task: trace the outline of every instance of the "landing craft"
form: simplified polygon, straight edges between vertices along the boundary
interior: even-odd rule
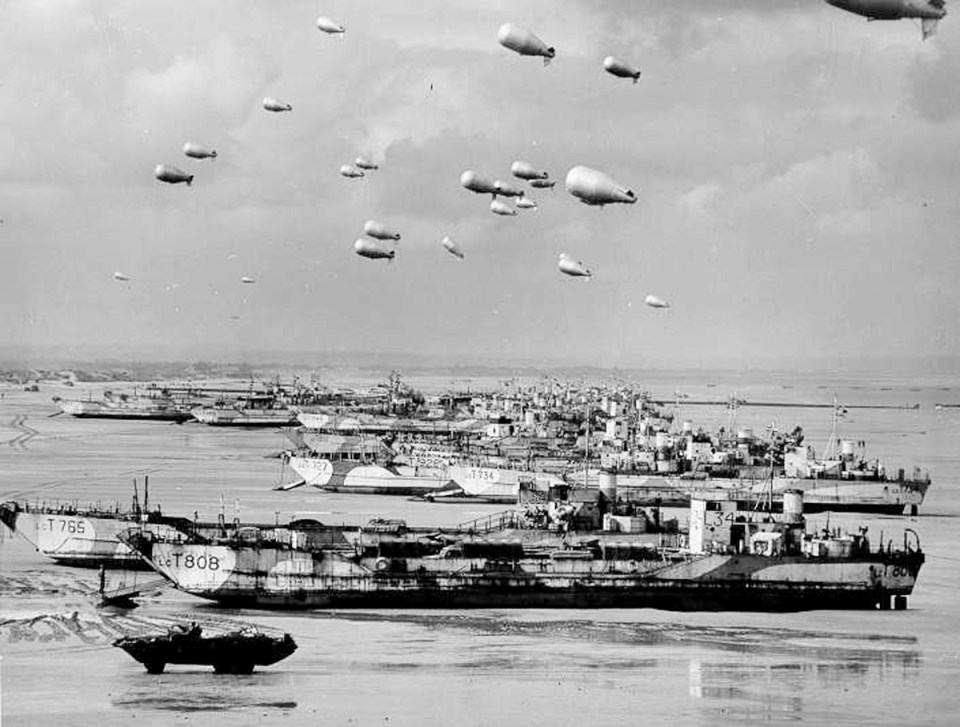
[[[217,155],[216,151],[207,148],[201,145],[190,142],[186,142],[183,147],[183,151],[186,156],[197,159],[216,159]]]
[[[332,34],[341,34],[345,33],[345,27],[326,17],[321,16],[317,18],[316,23],[318,29],[325,33]]]
[[[444,236],[441,241],[441,243],[446,250],[458,258],[463,259],[465,255],[454,240],[448,236]]]
[[[356,254],[369,259],[388,259],[392,260],[396,254],[394,250],[389,250],[375,242],[364,238],[360,238],[356,240],[354,247]]]
[[[130,279],[128,276],[118,271],[113,273],[113,278],[120,281],[129,281]]]
[[[490,203],[490,210],[495,214],[503,216],[517,216],[517,211],[499,200],[495,200]]]
[[[246,276],[244,276],[240,278],[241,282],[247,284],[251,284],[256,282],[254,278]]]
[[[551,59],[555,58],[555,49],[546,45],[541,39],[529,31],[507,23],[501,26],[498,32],[498,40],[501,45],[524,56],[542,56],[544,60],[544,65],[548,65]]]
[[[365,222],[363,229],[365,235],[381,240],[394,240],[399,241],[402,236],[382,223],[371,220]]]
[[[546,180],[549,176],[548,172],[539,170],[531,164],[525,161],[517,160],[511,166],[511,172],[515,177],[526,180]]]
[[[366,170],[376,170],[379,168],[377,164],[371,161],[364,157],[357,157],[355,160],[355,166],[361,169]]]
[[[604,59],[603,64],[604,69],[609,73],[620,78],[632,78],[635,85],[638,81],[642,71],[612,56],[609,56]]]
[[[516,203],[516,207],[523,209],[537,209],[538,207],[537,203],[533,200],[529,198],[524,196],[519,198]]]
[[[660,309],[666,309],[670,308],[670,304],[666,301],[654,295],[646,295],[644,302],[649,307]]]
[[[936,33],[938,21],[946,16],[945,0],[826,0],[828,4],[849,12],[863,16],[870,20],[896,20],[906,18],[921,18],[922,35],[923,40]]]
[[[631,190],[619,184],[601,172],[584,166],[576,166],[569,170],[565,182],[567,191],[586,204],[594,206],[601,206],[612,203],[634,204],[637,200],[636,194]]]
[[[339,173],[343,176],[349,178],[360,178],[365,176],[363,171],[352,165],[345,165],[340,166]]]
[[[565,253],[561,253],[559,257],[558,267],[561,272],[569,276],[589,278],[592,277],[591,271],[584,267],[583,263],[575,260]]]
[[[273,112],[283,112],[292,111],[292,106],[278,99],[267,97],[265,97],[262,103],[265,110]]]
[[[496,194],[506,197],[521,197],[525,194],[523,190],[512,186],[507,182],[504,182],[500,180],[495,180],[493,183],[496,190]]]
[[[555,180],[545,179],[534,179],[530,181],[530,186],[535,188],[546,189],[551,189],[555,186],[556,182]]]
[[[479,175],[471,169],[463,173],[460,178],[460,182],[463,187],[473,192],[481,194],[492,194],[495,198],[498,193],[495,183]]]
[[[155,166],[154,175],[157,180],[173,184],[184,182],[189,186],[191,185],[194,175],[185,172],[175,167],[162,164]]]

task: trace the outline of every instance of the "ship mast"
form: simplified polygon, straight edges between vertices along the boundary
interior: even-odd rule
[[[591,407],[589,401],[585,405],[586,420],[585,439],[584,479],[584,488],[587,488],[588,484],[589,451],[590,435],[590,421]]]
[[[838,431],[838,424],[839,420],[846,413],[846,409],[839,405],[836,394],[834,394],[833,403],[832,425],[828,441],[823,451],[822,460],[827,461],[836,458],[837,453]]]

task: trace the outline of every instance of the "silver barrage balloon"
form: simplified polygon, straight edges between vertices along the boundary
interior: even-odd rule
[[[118,271],[113,273],[113,278],[119,281],[129,281],[130,279],[129,277],[121,272]]]
[[[531,32],[510,23],[504,23],[498,31],[498,40],[501,45],[524,56],[543,56],[545,66],[555,57],[555,49],[546,45],[541,39]]]
[[[525,196],[519,198],[516,202],[516,207],[523,209],[537,209],[538,207],[537,203],[532,199]]]
[[[354,248],[357,255],[370,259],[394,259],[396,251],[388,248],[372,240],[364,238],[358,238],[354,244]]]
[[[245,284],[252,284],[256,282],[254,278],[246,276],[240,277],[240,281]]]
[[[543,178],[545,179],[533,179],[529,182],[531,187],[542,189],[551,189],[556,185],[556,180],[552,180]]]
[[[157,180],[172,184],[185,183],[190,186],[195,176],[191,174],[188,174],[176,167],[170,165],[160,164],[154,168],[154,175]]]
[[[277,99],[269,97],[264,97],[262,104],[264,109],[273,112],[285,112],[292,111],[292,106],[289,104]]]
[[[462,260],[465,256],[464,254],[456,242],[449,236],[444,236],[441,241],[442,246],[453,255]]]
[[[558,266],[560,272],[573,277],[579,277],[588,278],[592,277],[591,271],[584,266],[582,262],[575,260],[565,253],[561,253],[559,257]]]
[[[526,180],[546,180],[549,176],[548,172],[538,169],[526,161],[518,160],[511,165],[511,172],[515,177]]]
[[[637,200],[637,196],[632,190],[620,184],[601,172],[584,166],[575,166],[569,170],[565,182],[567,191],[588,205],[599,206],[614,203],[634,204]]]
[[[518,211],[499,200],[495,200],[490,203],[490,211],[495,214],[502,216],[516,216]]]
[[[328,17],[321,16],[316,19],[317,28],[323,32],[329,34],[335,34],[337,35],[345,33],[345,27],[341,24],[337,23]]]
[[[363,229],[364,234],[380,240],[392,240],[399,241],[401,238],[401,234],[393,230],[386,225],[380,222],[372,220],[365,221]]]
[[[463,187],[473,192],[481,194],[491,194],[496,196],[497,190],[494,182],[482,176],[471,170],[463,172],[460,178],[460,182]]]
[[[660,309],[665,309],[670,308],[670,304],[666,301],[655,295],[647,295],[644,300],[645,304],[650,307]]]
[[[843,10],[866,17],[869,20],[897,20],[905,18],[919,18],[921,22],[922,38],[926,39],[937,32],[939,20],[943,19],[947,13],[944,0],[825,0],[828,4]]]
[[[356,167],[365,170],[375,170],[380,169],[378,165],[372,161],[364,157],[361,156],[356,158],[354,163]]]
[[[641,76],[641,71],[633,66],[612,56],[609,56],[604,59],[603,64],[604,69],[609,73],[620,78],[632,78],[635,85]]]
[[[500,180],[494,180],[493,184],[497,195],[508,197],[521,197],[525,194],[523,190],[513,186],[507,182]]]
[[[217,159],[217,154],[216,150],[210,149],[202,145],[191,142],[186,142],[183,147],[183,151],[186,156],[197,159]]]
[[[345,164],[340,167],[339,170],[340,175],[349,178],[361,178],[365,176],[364,172],[360,169],[352,165]]]

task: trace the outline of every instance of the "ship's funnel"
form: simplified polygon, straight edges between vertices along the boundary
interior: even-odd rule
[[[840,443],[840,447],[841,459],[847,461],[851,461],[854,459],[856,446],[855,441],[843,439]]]
[[[599,491],[606,499],[611,504],[615,503],[617,499],[617,476],[615,472],[604,471],[599,474]]]
[[[801,522],[803,518],[803,494],[801,490],[788,490],[783,493],[783,521],[786,523],[794,523]]]

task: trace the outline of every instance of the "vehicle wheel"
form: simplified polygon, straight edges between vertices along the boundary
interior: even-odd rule
[[[164,672],[165,666],[165,662],[147,662],[145,665],[147,673],[152,674],[160,674]]]

